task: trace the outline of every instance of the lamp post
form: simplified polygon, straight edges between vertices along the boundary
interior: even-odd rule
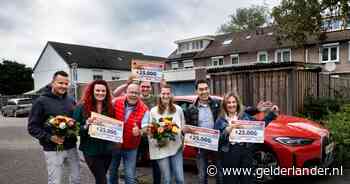
[[[77,72],[78,64],[75,62],[74,61],[71,65],[72,69],[72,79],[74,80],[72,80],[74,87],[74,97],[77,102],[78,98],[77,100],[78,97],[78,93],[77,95],[78,92],[77,79]]]

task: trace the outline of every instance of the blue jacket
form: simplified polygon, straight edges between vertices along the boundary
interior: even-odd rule
[[[39,140],[39,141],[42,146],[44,151],[55,151],[57,145],[53,142],[50,139],[52,135],[52,130],[46,124],[50,117],[54,117],[58,115],[62,115],[72,117],[73,111],[75,104],[74,100],[66,94],[61,97],[54,95],[51,91],[51,86],[46,86],[44,93],[34,101],[28,120],[28,124],[27,128],[30,135]],[[66,138],[63,145],[65,150],[71,148],[76,147],[76,143],[77,141],[76,137],[69,137],[71,138]]]
[[[219,151],[228,152],[229,150],[230,144],[229,139],[229,135],[225,130],[229,123],[226,119],[225,117],[218,117],[217,121],[215,122],[214,129],[220,130],[219,149]],[[242,120],[251,120],[251,121],[255,120],[254,116],[249,112],[246,111],[237,119]],[[270,113],[266,115],[263,121],[265,121],[265,126],[269,126],[267,125],[276,117],[275,113],[271,112]],[[248,146],[250,146],[254,144],[248,143],[245,144]]]

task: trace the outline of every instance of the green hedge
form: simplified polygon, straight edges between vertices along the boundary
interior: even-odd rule
[[[350,153],[349,155],[350,149],[350,104],[346,104],[341,108],[340,112],[334,113],[329,114],[328,119],[326,122],[326,126],[330,129],[332,136],[336,144],[336,149],[337,161],[342,164],[348,163],[345,165],[349,168],[350,157]]]
[[[339,112],[341,109],[342,105],[344,105],[347,101],[341,98],[336,98],[322,97],[316,98],[318,97],[312,97],[308,96],[310,97],[305,97],[304,104],[304,111],[302,114],[298,114],[304,117],[307,117],[317,121],[324,120],[328,119],[327,118],[330,113]]]
[[[350,113],[350,102],[340,97],[336,98],[322,97],[317,98],[315,97],[306,97],[304,103],[304,112],[296,115],[300,116],[317,121],[321,121],[324,122],[325,126],[329,129],[336,144],[336,160],[338,164],[342,164],[346,167],[350,167]]]

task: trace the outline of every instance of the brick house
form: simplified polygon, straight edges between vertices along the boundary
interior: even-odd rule
[[[308,40],[306,44],[302,47],[294,47],[291,42],[284,42],[280,45],[277,44],[274,37],[274,33],[272,27],[260,28],[253,32],[242,32],[225,34],[213,36],[203,36],[175,41],[178,46],[176,50],[171,53],[166,63],[166,68],[168,75],[168,79],[174,83],[179,83],[180,80],[193,81],[195,77],[195,73],[194,68],[201,67],[226,67],[248,65],[253,65],[259,63],[299,62],[316,64],[322,66],[326,63],[331,62],[336,63],[336,70],[332,73],[342,76],[346,76],[350,77],[350,29],[339,30],[330,32],[325,32],[325,38],[323,41],[313,40]],[[184,79],[175,76],[186,76]]]

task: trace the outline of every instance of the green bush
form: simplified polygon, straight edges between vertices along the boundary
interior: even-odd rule
[[[350,149],[350,104],[347,104],[342,107],[340,112],[334,113],[330,113],[326,122],[326,126],[330,129],[332,136],[336,144],[336,150],[337,160],[338,162],[343,164],[348,163],[349,165],[350,160],[350,153],[349,155]],[[348,165],[347,165],[348,168],[350,166]]]
[[[316,98],[318,97],[307,96],[309,97],[305,97],[304,104],[304,112],[300,114],[297,114],[303,117],[307,117],[317,121],[323,120],[327,119],[328,115],[331,113],[339,112],[341,110],[341,106],[345,103],[347,102],[341,98],[320,97]]]
[[[302,117],[313,120],[325,122],[326,127],[329,128],[336,146],[336,160],[338,164],[342,164],[346,167],[350,167],[350,113],[350,105],[349,101],[341,97],[334,98],[326,97],[305,97],[304,106],[304,112],[298,114],[296,115]]]

